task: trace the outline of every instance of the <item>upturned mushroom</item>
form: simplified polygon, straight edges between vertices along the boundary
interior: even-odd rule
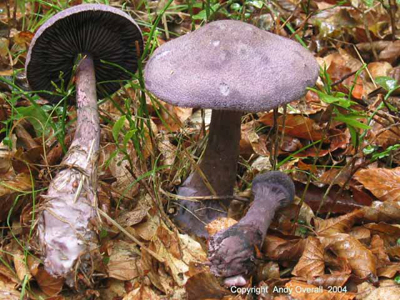
[[[221,202],[212,200],[197,202],[182,200],[181,206],[175,219],[179,226],[188,232],[201,236],[208,237],[204,225],[218,217],[224,216],[234,189],[239,151],[241,117],[243,112],[257,112],[266,111],[299,98],[305,93],[306,87],[314,85],[318,77],[319,67],[312,54],[298,43],[288,39],[265,31],[244,22],[229,20],[212,22],[197,30],[162,45],[154,53],[145,67],[145,81],[147,89],[162,100],[178,106],[213,109],[206,150],[199,165],[202,172],[218,196],[228,196]],[[187,178],[178,191],[179,196],[205,196],[212,195],[200,173],[195,171]]]
[[[252,191],[254,195],[254,200],[246,215],[236,224],[211,236],[208,242],[208,255],[211,265],[211,272],[218,277],[225,277],[225,284],[229,286],[239,286],[244,285],[247,281],[246,277],[254,271],[256,264],[255,250],[261,248],[263,242],[268,228],[272,220],[277,209],[288,205],[293,201],[295,193],[295,188],[291,179],[285,174],[281,172],[275,171],[258,175],[254,178],[252,186]]]
[[[39,217],[38,228],[39,242],[44,255],[44,266],[51,275],[66,277],[72,285],[71,271],[77,259],[83,262],[88,260],[89,252],[96,243],[96,237],[91,220],[96,218],[97,196],[97,164],[100,136],[100,128],[97,104],[97,99],[113,93],[120,88],[120,81],[130,79],[130,75],[126,71],[135,72],[137,68],[138,54],[143,52],[143,42],[140,28],[130,16],[118,9],[105,5],[90,4],[75,6],[58,13],[41,26],[32,40],[27,57],[26,64],[27,79],[32,90],[37,92],[40,96],[55,103],[62,98],[57,92],[55,86],[60,87],[63,83],[67,84],[71,79],[75,62],[79,56],[83,57],[77,66],[75,76],[77,115],[77,125],[75,135],[71,145],[61,164],[61,170],[51,182]]]

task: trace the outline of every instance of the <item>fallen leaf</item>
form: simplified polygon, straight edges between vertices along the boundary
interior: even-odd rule
[[[304,251],[299,261],[292,272],[292,274],[296,276],[300,276],[304,278],[311,278],[323,275],[325,266],[324,263],[324,259],[323,254],[324,250],[318,238],[309,236],[307,239]]]
[[[53,277],[46,271],[42,268],[39,268],[37,273],[34,276],[41,289],[45,294],[49,296],[53,296],[57,295],[61,292],[65,279],[63,278],[57,278]]]
[[[358,276],[364,279],[371,276],[376,276],[376,258],[371,251],[355,238],[348,234],[340,233],[320,238],[322,244],[332,250],[338,257],[345,258],[348,262],[352,269],[352,272]]]
[[[136,244],[123,241],[117,241],[110,245],[109,254],[109,260],[107,264],[107,269],[109,277],[114,278],[120,280],[130,280],[135,278],[139,276],[140,272],[138,270],[138,262],[141,258],[140,254],[138,254],[139,251]]]
[[[362,183],[364,187],[371,191],[377,198],[383,201],[400,201],[400,167],[392,169],[380,168],[362,169],[356,172],[354,176],[355,179]]]

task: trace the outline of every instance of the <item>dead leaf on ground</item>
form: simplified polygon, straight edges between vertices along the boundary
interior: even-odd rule
[[[153,289],[143,284],[140,287],[132,291],[123,298],[123,300],[140,300],[144,299],[149,300],[161,300],[162,298],[158,295],[157,295]]]
[[[400,215],[400,203],[396,201],[397,202],[389,201],[384,202],[378,201],[374,201],[369,207],[365,207],[362,209],[364,213],[364,219],[373,222],[386,222],[390,223],[399,221]]]
[[[21,197],[21,194],[25,193],[32,190],[32,185],[31,178],[30,174],[22,173],[15,174],[11,169],[7,176],[3,175],[0,186],[0,221],[5,220],[9,213],[11,208],[13,208],[14,213],[22,204],[25,197]],[[16,203],[15,200],[18,196],[18,200]]]
[[[338,257],[345,258],[348,262],[351,267],[353,272],[358,276],[364,279],[371,276],[375,277],[377,273],[376,270],[376,258],[370,250],[360,242],[356,239],[350,235],[342,233],[338,233],[330,236],[320,238],[322,244],[327,248],[331,249]]]
[[[232,294],[228,290],[222,287],[217,279],[212,275],[211,275],[210,271],[204,271],[206,272],[199,273],[189,278],[185,286],[187,291],[188,296],[188,300],[215,299],[220,299],[223,297]]]
[[[309,278],[307,281],[308,284],[311,284],[315,286],[322,286],[326,289],[334,287],[332,286],[339,287],[343,287],[348,280],[351,276],[351,274],[343,272],[339,272],[335,271],[331,273],[333,274],[324,274],[314,278]]]
[[[311,119],[306,117],[302,115],[291,115],[289,114],[285,116],[279,116],[277,119],[278,129],[280,132],[284,131],[284,134],[290,135],[290,136],[304,139],[314,141],[320,140],[323,137],[322,130],[316,122]],[[259,123],[260,122],[268,126],[273,126],[273,120],[272,113],[265,115],[259,119]]]
[[[132,210],[124,211],[116,218],[116,222],[123,227],[129,227],[137,224],[141,222],[147,215],[147,214],[151,207],[147,205],[143,202],[141,202]]]
[[[397,40],[392,42],[384,49],[383,49],[379,55],[379,59],[382,60],[390,62],[388,63],[393,63],[394,61],[400,57],[400,40]]]
[[[400,293],[400,286],[392,280],[381,280],[379,288],[374,287],[371,283],[365,282],[357,286],[358,290],[358,294],[360,299],[367,300],[398,300]]]
[[[300,276],[304,278],[311,278],[323,275],[325,266],[324,261],[324,255],[323,257],[324,250],[318,238],[312,237],[311,236],[307,238],[305,249],[299,261],[292,272],[292,274],[296,276]]]
[[[324,219],[316,218],[314,219],[316,232],[320,236],[328,236],[333,235],[337,233],[345,233],[349,232],[354,223],[360,219],[363,215],[363,212],[360,210],[356,210],[352,212],[345,215],[340,216],[336,218]]]
[[[136,244],[123,241],[118,241],[109,244],[107,248],[109,248],[109,261],[107,267],[109,277],[114,278],[120,280],[130,280],[135,278],[140,275],[140,271],[138,271],[138,262],[141,258],[140,254],[138,254],[138,249]]]
[[[379,199],[383,201],[400,201],[400,167],[392,169],[378,168],[364,169],[360,170],[355,173],[354,178],[364,185],[365,188],[369,190]]]
[[[301,256],[304,251],[305,243],[306,245],[306,240],[300,238],[292,239],[285,239],[271,235],[267,235],[265,239],[262,247],[263,251],[267,256],[269,258],[273,260],[298,260]]]
[[[42,291],[48,296],[53,296],[58,295],[61,291],[63,287],[65,280],[64,278],[57,278],[53,277],[42,268],[39,268],[38,271],[35,276],[34,276]]]

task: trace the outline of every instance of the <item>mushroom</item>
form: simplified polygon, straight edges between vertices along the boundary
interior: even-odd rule
[[[239,152],[241,117],[243,112],[255,112],[266,111],[299,98],[304,94],[307,86],[313,86],[318,77],[319,69],[317,62],[309,51],[296,42],[265,31],[244,22],[231,20],[223,20],[212,22],[197,30],[162,45],[154,53],[145,67],[145,81],[147,89],[162,100],[178,106],[213,109],[207,146],[199,166],[217,196],[224,198],[221,202],[214,200],[205,200],[198,202],[182,200],[175,221],[181,228],[190,233],[205,237],[209,236],[203,225],[225,214],[234,190]],[[178,190],[179,196],[207,196],[212,195],[201,173],[195,171],[185,181]]]
[[[274,171],[258,175],[254,178],[252,186],[252,191],[254,195],[254,200],[246,215],[236,224],[224,230],[219,231],[208,240],[208,255],[211,266],[211,272],[215,275],[221,277],[226,277],[225,284],[231,286],[238,286],[246,284],[245,276],[251,274],[256,265],[255,249],[260,249],[264,240],[267,230],[272,220],[277,209],[288,205],[293,201],[295,193],[295,188],[292,180],[284,173],[278,171]]]
[[[32,40],[26,60],[26,72],[30,87],[42,97],[55,103],[62,98],[55,88],[67,84],[71,79],[76,58],[83,57],[77,66],[75,76],[76,84],[77,124],[75,135],[71,145],[61,164],[61,170],[51,182],[39,217],[38,228],[39,243],[44,255],[44,264],[47,271],[54,276],[63,276],[69,279],[69,285],[73,284],[71,271],[78,258],[82,262],[88,261],[90,251],[96,244],[96,236],[90,222],[96,218],[97,196],[97,164],[100,136],[100,129],[97,100],[111,94],[120,88],[119,81],[132,78],[124,69],[135,72],[137,68],[138,55],[143,49],[143,42],[140,29],[131,17],[118,9],[105,5],[90,4],[75,6],[58,13],[41,26]]]

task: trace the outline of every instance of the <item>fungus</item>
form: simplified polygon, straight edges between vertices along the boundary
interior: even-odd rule
[[[57,14],[42,25],[33,38],[27,57],[26,66],[27,77],[30,87],[42,97],[54,103],[61,99],[55,88],[69,82],[73,74],[74,63],[82,55],[75,72],[76,86],[77,124],[75,135],[71,145],[61,164],[61,170],[51,182],[39,217],[38,228],[39,243],[43,253],[45,269],[52,275],[66,277],[69,285],[73,284],[71,272],[76,261],[88,262],[89,254],[97,242],[91,221],[96,220],[97,194],[97,164],[100,136],[100,126],[97,105],[97,97],[102,98],[118,90],[120,85],[119,81],[129,79],[130,75],[124,69],[135,72],[137,68],[137,54],[143,51],[143,43],[140,29],[131,17],[118,9],[104,5],[94,4],[73,6]]]
[[[147,89],[162,100],[178,106],[213,109],[208,138],[208,143],[199,167],[218,196],[228,196],[220,202],[213,200],[197,202],[183,200],[175,220],[180,227],[190,233],[200,236],[207,237],[204,225],[219,217],[224,216],[234,189],[239,151],[241,117],[243,112],[255,112],[266,111],[299,98],[304,94],[307,86],[313,86],[318,77],[319,69],[317,62],[309,51],[296,42],[265,31],[246,23],[232,20],[224,20],[212,22],[197,30],[162,45],[154,53],[145,67],[145,81]],[[200,174],[195,171],[185,181],[178,190],[179,196],[209,196],[211,193]]]
[[[208,256],[211,263],[211,272],[215,275],[221,277],[226,277],[225,284],[238,286],[243,284],[247,281],[243,278],[254,270],[256,264],[255,249],[260,249],[264,240],[267,230],[272,220],[277,209],[288,205],[293,201],[295,193],[295,188],[293,182],[285,173],[274,171],[255,176],[252,186],[252,191],[254,195],[254,200],[246,215],[236,224],[211,236],[208,242]]]

